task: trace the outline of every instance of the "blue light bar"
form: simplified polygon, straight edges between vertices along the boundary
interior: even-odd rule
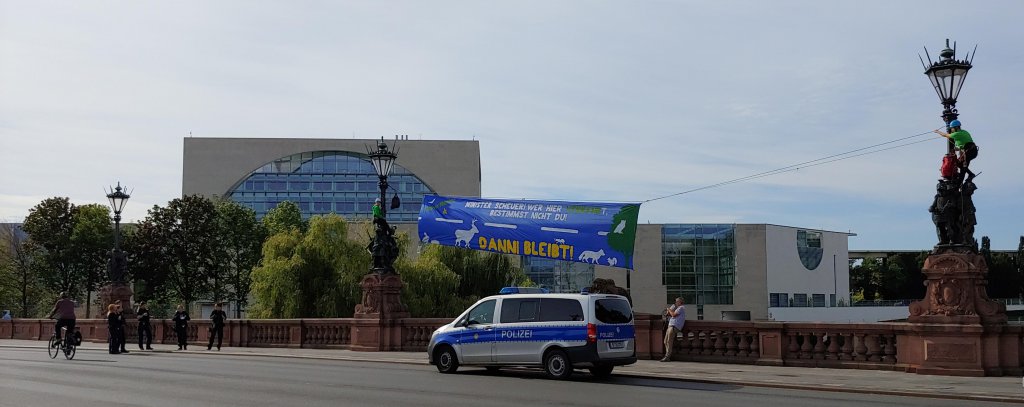
[[[502,295],[511,294],[545,294],[550,293],[548,289],[537,287],[504,287],[498,292]]]

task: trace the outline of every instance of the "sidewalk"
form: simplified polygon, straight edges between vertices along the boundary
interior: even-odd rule
[[[898,372],[868,370],[756,366],[746,365],[682,362],[664,362],[641,360],[635,364],[616,368],[613,375],[761,387],[771,387],[803,390],[830,391],[969,400],[1024,403],[1024,385],[1020,377],[963,377],[929,376]],[[130,347],[129,351],[144,353],[150,352],[200,354],[215,353],[219,355],[280,357],[427,365],[426,354],[421,352],[360,352],[345,350],[274,348],[238,348],[226,347],[219,351],[206,351],[205,346],[191,345],[189,351],[176,351],[176,345],[154,344],[154,351],[137,351]],[[0,340],[0,348],[45,348],[45,342],[25,340]],[[106,351],[106,344],[86,342],[80,349]]]

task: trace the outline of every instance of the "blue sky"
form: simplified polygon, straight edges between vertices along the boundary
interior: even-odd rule
[[[140,220],[148,208],[181,194],[182,140],[190,132],[197,137],[259,137],[374,138],[406,133],[413,139],[473,139],[480,140],[484,196],[572,200],[643,201],[940,128],[941,107],[916,58],[925,45],[935,58],[946,37],[958,41],[961,51],[979,43],[978,54],[959,99],[960,117],[982,149],[973,165],[977,173],[978,236],[991,236],[994,249],[1015,249],[1024,230],[1021,132],[1014,123],[1024,102],[1024,54],[1020,50],[1024,2],[994,0],[973,8],[956,1],[526,1],[504,2],[439,1],[337,2],[0,2],[0,220],[18,221],[43,197],[67,196],[77,203],[104,202],[102,188],[119,180],[135,188],[125,218]],[[641,223],[769,223],[858,233],[849,240],[851,249],[929,249],[936,241],[928,211],[945,145],[933,141],[643,204]]]

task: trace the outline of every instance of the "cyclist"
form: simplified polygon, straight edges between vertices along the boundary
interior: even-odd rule
[[[48,318],[53,318],[56,314],[57,320],[55,327],[55,334],[58,344],[61,339],[61,327],[67,327],[69,334],[73,333],[76,325],[75,304],[68,296],[67,292],[60,292],[60,299],[56,303]]]

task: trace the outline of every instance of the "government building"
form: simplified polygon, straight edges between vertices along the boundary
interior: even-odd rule
[[[769,307],[833,307],[849,303],[849,277],[848,238],[853,234],[766,224],[678,224],[642,224],[638,227],[634,253],[634,270],[540,258],[522,257],[523,270],[536,283],[555,292],[576,292],[596,278],[609,278],[630,289],[636,312],[659,313],[676,297],[682,297],[687,305],[688,319],[770,320]],[[379,195],[376,174],[366,152],[375,149],[378,139],[184,138],[183,194],[229,198],[251,208],[261,217],[282,201],[296,202],[305,217],[333,212],[355,221],[370,219],[372,203]],[[479,141],[384,139],[399,155],[389,181],[388,197],[399,196],[401,207],[387,211],[389,221],[411,237],[418,236],[416,223],[424,194],[477,197],[481,195],[481,166]]]

